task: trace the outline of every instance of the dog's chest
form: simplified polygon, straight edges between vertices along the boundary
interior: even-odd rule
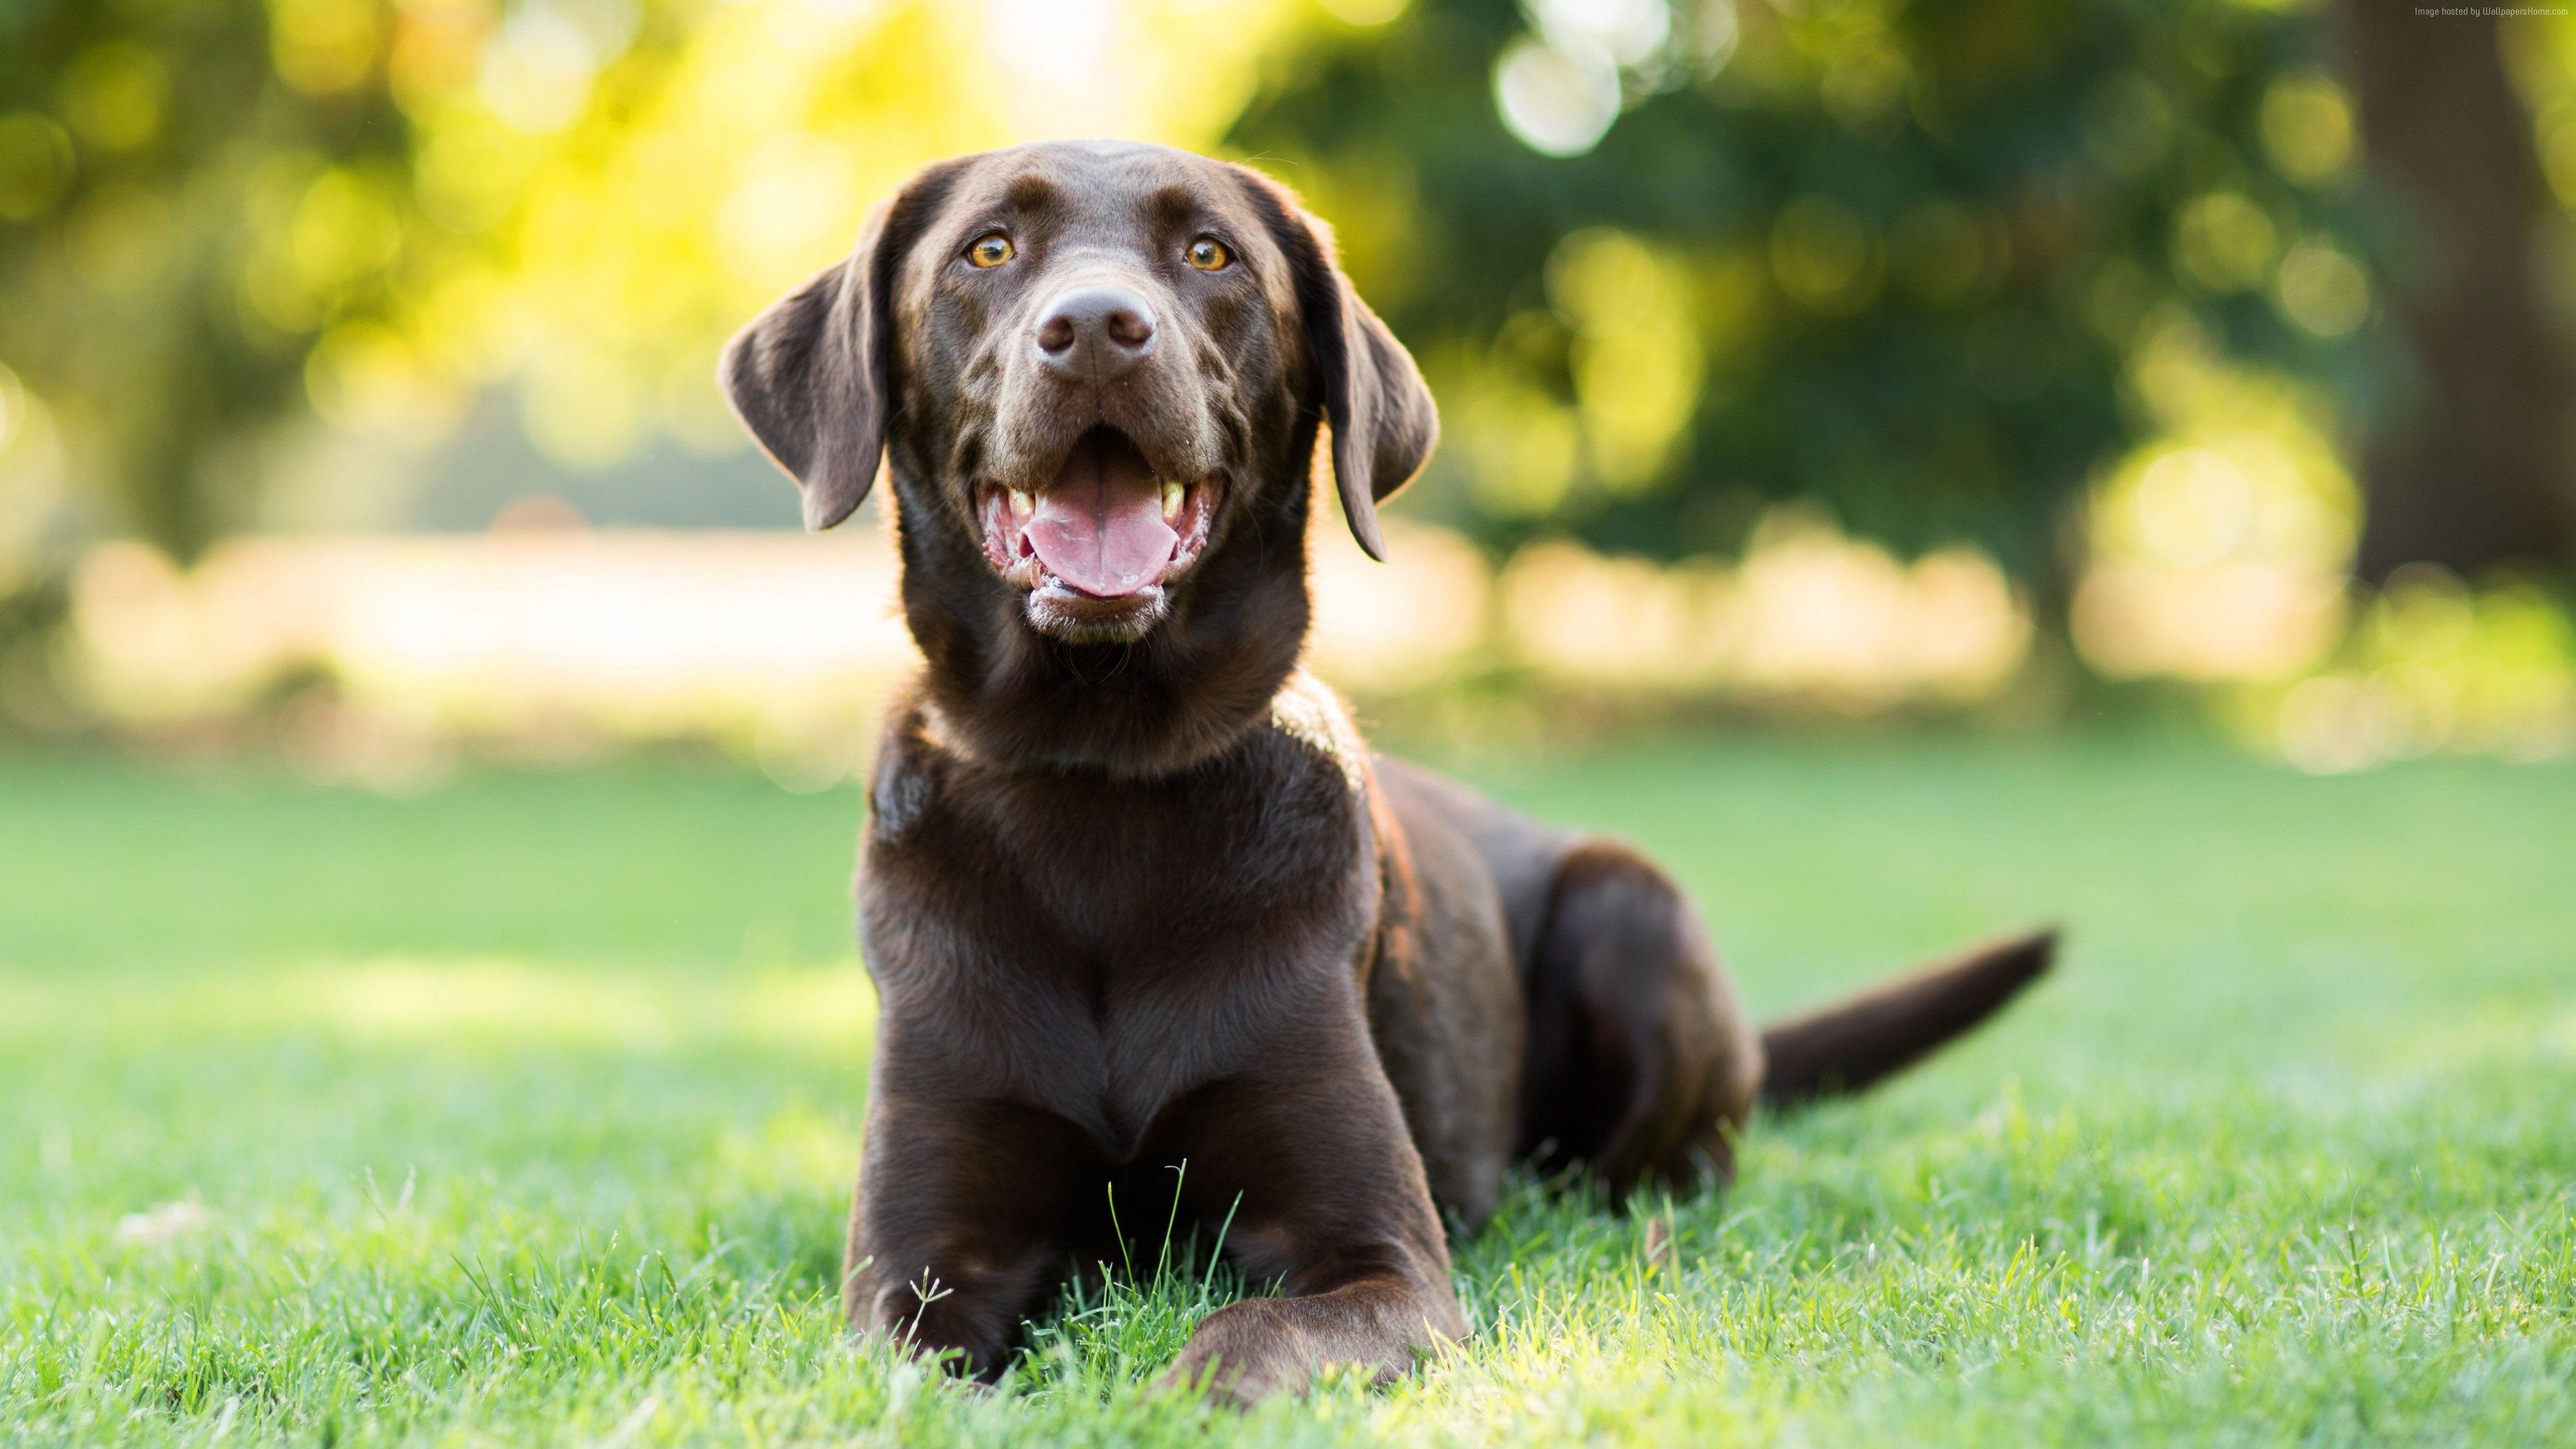
[[[1114,1160],[1132,1155],[1168,1106],[1198,1088],[1257,1068],[1302,1026],[1349,1026],[1361,1012],[1351,962],[1376,921],[1376,868],[1362,801],[1339,764],[1290,738],[1266,739],[1215,766],[1169,781],[986,777],[930,766],[906,781],[878,780],[880,802],[899,791],[907,817],[901,832],[871,831],[862,875],[863,935],[886,1008],[881,1032],[891,1069],[917,1070],[939,1095],[1009,1100],[1080,1123]]]

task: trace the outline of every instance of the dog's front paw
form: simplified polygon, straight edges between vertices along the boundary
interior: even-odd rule
[[[1280,1309],[1283,1300],[1255,1299],[1230,1304],[1202,1320],[1169,1369],[1157,1380],[1157,1388],[1203,1392],[1217,1402],[1243,1408],[1275,1394],[1304,1387],[1320,1366],[1303,1342],[1304,1336]]]
[[[1223,1308],[1203,1319],[1172,1365],[1157,1381],[1157,1388],[1196,1390],[1233,1407],[1246,1407],[1277,1394],[1302,1391],[1329,1365],[1347,1365],[1367,1372],[1380,1385],[1390,1383],[1415,1366],[1420,1346],[1371,1322],[1382,1315],[1352,1311],[1354,1306],[1331,1296],[1245,1300]],[[1427,1330],[1421,1336],[1427,1339],[1439,1336]]]

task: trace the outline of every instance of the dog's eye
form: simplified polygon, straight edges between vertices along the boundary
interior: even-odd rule
[[[1214,271],[1226,267],[1232,259],[1229,251],[1222,243],[1211,237],[1202,237],[1194,240],[1186,255],[1191,266],[1204,271]]]
[[[970,244],[966,254],[971,264],[979,268],[990,268],[1010,260],[1015,253],[1013,245],[1007,236],[1000,233],[991,233],[980,237]]]

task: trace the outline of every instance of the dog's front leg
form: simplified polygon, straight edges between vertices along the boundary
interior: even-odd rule
[[[1085,1152],[1077,1134],[1058,1118],[1009,1103],[932,1104],[907,1097],[880,1072],[871,1105],[844,1271],[843,1307],[854,1332],[883,1334],[921,1354],[958,1353],[964,1370],[986,1379],[998,1374],[1024,1318],[1044,1305],[1066,1275],[1071,1259],[1060,1237]]]
[[[1365,1036],[1330,1054],[1298,1061],[1295,1078],[1238,1079],[1207,1091],[1191,1104],[1177,1145],[1188,1152],[1187,1189],[1203,1214],[1230,1216],[1225,1253],[1256,1283],[1276,1283],[1283,1296],[1237,1301],[1202,1320],[1162,1382],[1201,1386],[1237,1404],[1301,1388],[1328,1365],[1359,1367],[1383,1382],[1408,1370],[1436,1344],[1463,1336],[1465,1325],[1451,1285],[1446,1241],[1396,1098]]]

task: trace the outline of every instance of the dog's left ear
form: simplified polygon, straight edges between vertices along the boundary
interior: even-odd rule
[[[1319,376],[1325,415],[1332,437],[1332,463],[1345,515],[1354,538],[1372,558],[1384,561],[1385,548],[1375,506],[1417,476],[1435,448],[1439,431],[1436,404],[1410,354],[1360,298],[1336,263],[1327,226],[1304,212],[1278,184],[1245,169],[1243,174],[1292,270],[1306,348]]]

